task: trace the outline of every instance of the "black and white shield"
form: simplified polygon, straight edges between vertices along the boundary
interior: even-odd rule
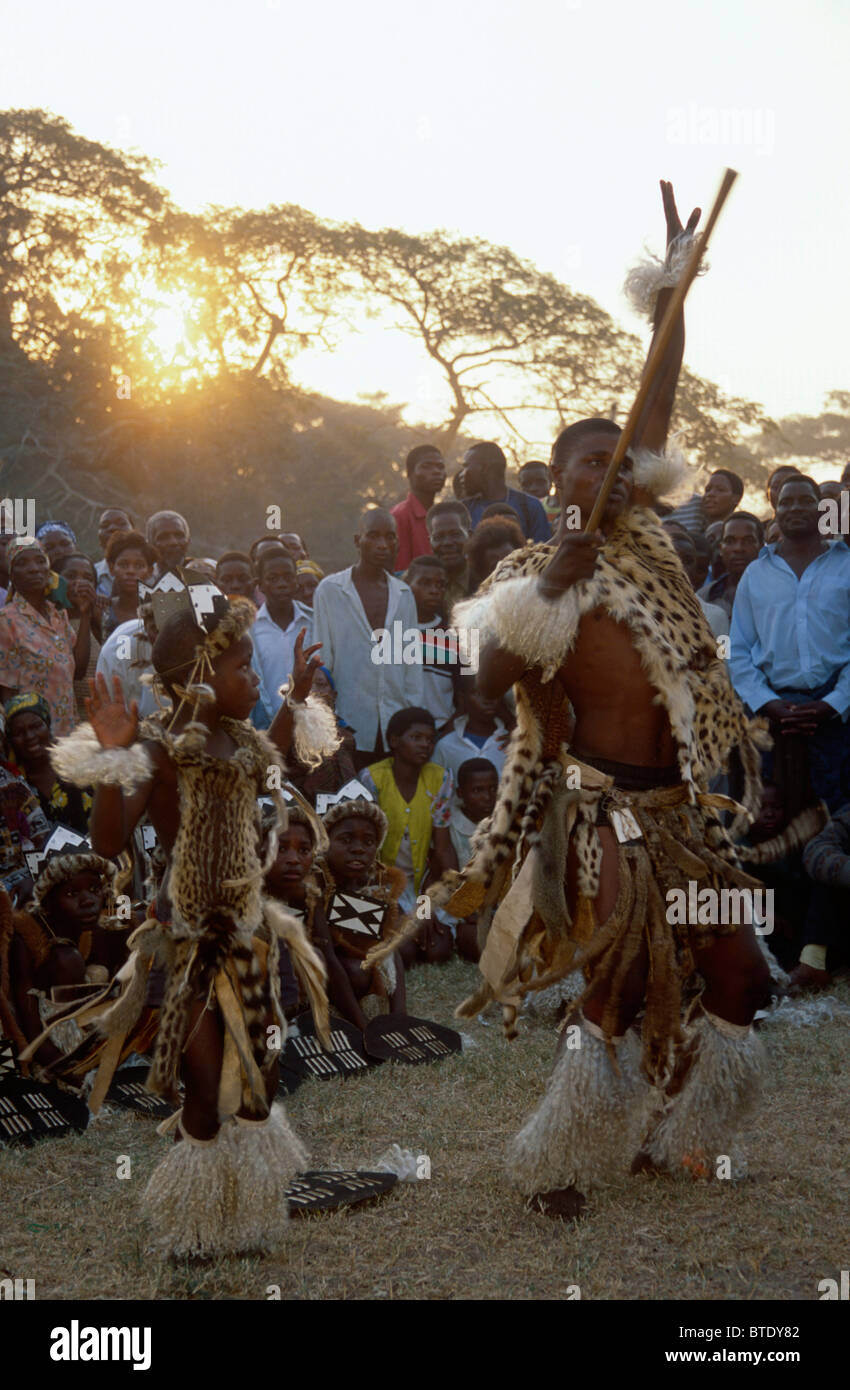
[[[336,891],[332,897],[328,911],[328,922],[330,927],[338,931],[347,931],[363,939],[372,937],[376,942],[381,936],[381,927],[386,909],[386,903],[367,896],[362,896]]]
[[[63,1137],[74,1132],[81,1133],[87,1128],[89,1113],[86,1102],[50,1083],[44,1084],[7,1074],[0,1082],[0,1145],[15,1146],[29,1146],[42,1139],[52,1137]]]
[[[368,1055],[377,1060],[389,1060],[412,1065],[419,1065],[436,1061],[462,1050],[461,1037],[456,1031],[439,1024],[404,1014],[385,1014],[369,1021],[364,1036],[365,1047]]]
[[[118,1069],[106,1095],[106,1102],[119,1108],[133,1110],[159,1120],[167,1118],[174,1110],[174,1104],[161,1096],[150,1093],[144,1088],[149,1069],[147,1066],[132,1066]]]
[[[298,1016],[290,1028],[280,1060],[280,1090],[285,1094],[291,1094],[298,1084],[309,1077],[315,1077],[322,1080],[363,1074],[371,1064],[364,1047],[363,1036],[359,1030],[347,1021],[333,1016],[330,1021],[332,1048],[326,1052],[316,1033],[314,1021],[310,1012],[306,1011]]]
[[[359,1171],[312,1170],[298,1175],[289,1188],[287,1195],[290,1215],[334,1210],[340,1207],[354,1205],[381,1197],[393,1188],[398,1180],[395,1173]]]

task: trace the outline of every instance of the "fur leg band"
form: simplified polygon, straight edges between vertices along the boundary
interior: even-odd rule
[[[605,1042],[589,1032],[585,1023],[580,1033],[580,1047],[570,1048],[568,1038],[559,1055],[540,1104],[511,1144],[507,1171],[514,1184],[527,1195],[574,1186],[583,1193],[625,1172],[646,1119],[646,1105],[651,1092],[640,1072],[640,1044],[633,1033],[628,1033],[617,1049],[617,1072],[612,1065]]]
[[[696,1054],[680,1092],[666,1103],[660,1120],[644,1147],[656,1165],[673,1173],[681,1173],[697,1164],[708,1175],[713,1173],[719,1155],[732,1156],[734,1176],[737,1133],[742,1123],[754,1109],[760,1095],[764,1067],[763,1048],[752,1027],[732,1024],[704,1011],[691,1030],[691,1043],[696,1047]]]
[[[284,1237],[288,1215],[286,1192],[295,1173],[306,1165],[307,1155],[289,1125],[282,1107],[275,1104],[267,1120],[258,1123],[226,1123],[213,1141],[197,1141],[180,1125],[183,1141],[174,1145],[152,1174],[142,1199],[154,1230],[155,1242],[161,1254],[178,1258],[211,1257],[274,1249]]]

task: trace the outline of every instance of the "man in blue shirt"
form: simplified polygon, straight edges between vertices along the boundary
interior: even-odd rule
[[[738,585],[732,614],[730,672],[737,693],[753,712],[769,718],[776,743],[774,758],[787,758],[804,738],[814,794],[824,799],[832,812],[850,799],[850,623],[850,551],[841,541],[827,540],[820,530],[819,492],[813,480],[802,476],[792,477],[781,487],[775,515],[782,539],[762,549],[758,559],[747,567]],[[794,815],[799,807],[786,807]]]
[[[464,502],[474,527],[478,524],[486,508],[496,502],[506,502],[516,512],[521,529],[526,539],[538,542],[550,542],[551,528],[542,505],[536,497],[506,486],[505,477],[507,465],[505,455],[496,443],[482,441],[471,446],[464,456]]]

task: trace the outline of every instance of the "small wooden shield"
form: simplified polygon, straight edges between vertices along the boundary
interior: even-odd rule
[[[290,1215],[333,1210],[343,1206],[350,1206],[381,1197],[397,1183],[397,1175],[387,1172],[311,1170],[297,1176],[291,1185],[287,1194]]]
[[[62,1090],[57,1085],[7,1075],[0,1082],[0,1144],[30,1146],[39,1140],[50,1137],[63,1137],[73,1132],[82,1133],[88,1125],[89,1111],[85,1101]]]
[[[380,938],[382,924],[386,910],[386,902],[367,896],[362,896],[336,891],[332,897],[328,911],[328,922],[330,927],[338,931],[346,931],[358,937],[376,940]]]
[[[105,1098],[107,1103],[142,1113],[159,1120],[167,1118],[174,1110],[174,1104],[163,1097],[146,1091],[145,1084],[150,1069],[146,1066],[131,1066],[117,1071]]]
[[[306,1011],[296,1018],[297,1035],[288,1034],[280,1060],[281,1088],[289,1094],[300,1081],[312,1076],[321,1079],[351,1076],[364,1073],[370,1065],[361,1032],[347,1021],[332,1016],[330,1022],[332,1047],[330,1051],[325,1050],[316,1033],[314,1021],[310,1012]],[[298,1078],[294,1085],[289,1084],[294,1077]]]
[[[364,1036],[365,1049],[369,1056],[378,1060],[389,1060],[415,1065],[433,1062],[462,1050],[461,1038],[457,1032],[439,1024],[404,1014],[385,1014],[369,1021]]]

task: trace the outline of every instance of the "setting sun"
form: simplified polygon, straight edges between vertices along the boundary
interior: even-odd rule
[[[185,294],[167,294],[160,298],[160,302],[150,315],[145,326],[145,337],[165,360],[170,362],[179,356],[185,356],[190,330],[192,305],[189,296]]]

